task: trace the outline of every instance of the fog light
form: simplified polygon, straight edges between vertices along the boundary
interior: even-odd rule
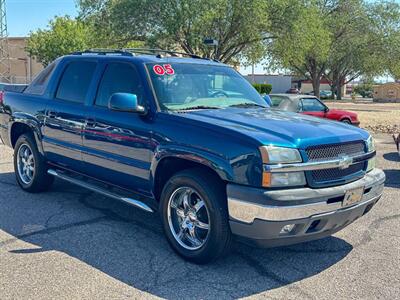
[[[271,185],[272,187],[293,186],[301,186],[306,184],[306,182],[304,172],[292,172],[288,173],[273,173],[271,177]]]
[[[281,229],[280,234],[289,234],[294,228],[296,224],[289,224],[287,225],[286,225]]]

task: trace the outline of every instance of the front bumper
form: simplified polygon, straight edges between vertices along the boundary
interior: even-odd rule
[[[270,190],[247,187],[231,184],[227,185],[228,205],[231,229],[234,234],[260,246],[272,247],[297,243],[320,238],[333,234],[346,226],[369,211],[380,198],[384,188],[385,175],[382,170],[374,169],[361,179],[344,185],[320,189],[302,188],[279,190]],[[343,202],[346,191],[364,187],[364,193],[360,202],[344,207]],[[284,226],[294,224],[293,229],[288,233],[281,231]]]

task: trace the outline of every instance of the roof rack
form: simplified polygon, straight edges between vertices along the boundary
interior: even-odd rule
[[[134,55],[131,52],[125,51],[121,49],[104,49],[100,48],[98,49],[90,49],[82,51],[79,51],[71,53],[71,55],[111,55],[132,56]]]
[[[202,57],[197,55],[183,52],[167,50],[148,48],[131,48],[113,49],[109,49],[105,48],[105,49],[100,48],[98,49],[90,49],[83,51],[72,52],[72,55],[112,55],[131,56],[143,54],[151,55],[155,55],[160,58],[166,55],[169,55],[175,57],[184,57],[184,56],[192,58],[210,60],[217,61],[217,60],[209,58]]]
[[[125,48],[120,50],[128,52],[132,53],[157,55],[161,57],[162,57],[162,54],[168,54],[175,57],[184,56],[200,59],[208,59],[197,55],[183,52],[167,50],[158,49],[150,48]]]

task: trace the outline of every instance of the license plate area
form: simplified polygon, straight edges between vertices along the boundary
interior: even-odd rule
[[[359,187],[361,188],[352,189],[347,191],[343,200],[342,205],[344,207],[352,205],[361,201],[364,193],[364,187]]]

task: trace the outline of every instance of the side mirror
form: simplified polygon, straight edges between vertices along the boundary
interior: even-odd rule
[[[108,105],[109,109],[116,111],[126,112],[130,112],[144,114],[146,111],[144,107],[138,104],[137,94],[123,93],[115,93],[110,97]]]
[[[327,107],[325,107],[324,111],[326,114],[329,110],[329,108]]]

